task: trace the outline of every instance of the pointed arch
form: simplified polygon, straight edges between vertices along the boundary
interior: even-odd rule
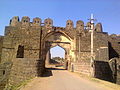
[[[49,48],[53,48],[57,46],[62,48],[62,50],[63,48],[65,52],[67,52],[66,48],[62,47],[60,44],[56,44],[56,45],[53,46],[53,45]]]
[[[49,37],[52,35],[54,35],[56,33],[60,33],[64,36],[71,41],[72,41],[72,38],[67,34],[63,31],[52,31],[48,33],[43,37],[42,41],[44,41]]]

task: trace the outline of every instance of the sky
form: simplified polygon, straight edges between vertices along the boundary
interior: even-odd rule
[[[87,23],[91,13],[93,13],[95,17],[97,20],[95,23],[101,22],[103,26],[103,30],[104,32],[108,32],[110,34],[120,34],[120,27],[119,29],[120,23],[120,0],[0,0],[0,35],[4,35],[4,30],[6,25],[7,27],[9,24],[10,19],[14,16],[19,16],[20,20],[23,16],[28,16],[31,18],[31,22],[34,17],[38,17],[42,19],[43,22],[45,20],[43,19],[49,18],[53,19],[54,25],[55,26],[60,26],[65,27],[66,23],[67,20],[70,19],[74,22],[74,28],[77,20],[82,20],[86,23],[85,24]]]
[[[54,47],[50,49],[51,57],[51,58],[54,57],[59,57],[57,56],[65,58],[65,50],[62,48],[58,46],[57,46],[55,47]]]

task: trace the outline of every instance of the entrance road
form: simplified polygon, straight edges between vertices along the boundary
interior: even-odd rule
[[[65,70],[57,69],[52,69],[54,70],[49,70],[49,72],[48,72],[43,76],[45,77],[38,77],[34,79],[23,88],[20,90],[109,90],[104,87],[100,87],[102,86],[98,84],[100,83],[96,83],[92,81],[82,78],[78,75]]]

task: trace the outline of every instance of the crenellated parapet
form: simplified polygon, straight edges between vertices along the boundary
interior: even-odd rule
[[[101,23],[97,23],[95,26],[94,31],[99,32],[103,32],[102,25]]]
[[[44,27],[47,29],[52,29],[53,25],[53,20],[49,18],[48,18],[44,20]]]
[[[87,22],[86,26],[86,30],[90,30],[91,28],[91,23],[89,22]]]
[[[10,21],[10,26],[17,26],[19,22],[19,18],[20,17],[17,16],[13,17]]]
[[[58,30],[59,29],[60,31],[62,27],[59,27],[59,28],[53,25],[53,20],[49,18],[45,19],[42,23],[42,20],[38,17],[33,18],[32,22],[31,22],[29,17],[27,16],[23,16],[21,20],[20,21],[18,16],[13,17],[10,21],[10,26],[15,27],[25,27],[23,28],[34,27],[32,28],[37,27],[41,27],[41,26],[45,28],[43,30],[50,32],[51,31]],[[65,28],[61,30],[67,30],[65,31],[69,32],[73,31],[72,32],[76,30],[76,31],[80,33],[80,32],[84,32],[84,31],[92,29],[91,28],[91,23],[89,22],[88,21],[86,25],[82,20],[78,20],[76,23],[76,26],[74,26],[74,24],[72,20],[67,20],[66,23],[66,27],[63,27]],[[97,32],[103,32],[102,25],[101,23],[96,23],[98,24],[94,25],[94,31]]]
[[[74,27],[73,21],[71,20],[67,20],[66,25],[66,29],[69,30],[73,29]]]
[[[80,20],[79,19],[76,23],[76,29],[82,31],[84,30],[84,22]]]
[[[22,16],[21,25],[24,26],[30,26],[30,18],[28,16],[24,16],[23,18]]]
[[[42,22],[43,21],[39,18],[37,17],[33,19],[32,26],[40,26]]]

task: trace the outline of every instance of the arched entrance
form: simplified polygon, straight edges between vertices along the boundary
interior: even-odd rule
[[[49,51],[48,51],[46,56],[46,60],[45,64],[46,62],[46,68],[47,66],[48,65],[52,65],[56,67],[63,67],[65,63],[66,60],[65,57],[66,50],[63,48],[57,45],[58,46],[51,47]]]
[[[69,69],[70,66],[72,61],[74,60],[74,53],[72,52],[72,48],[74,48],[73,41],[67,34],[62,31],[52,31],[49,33],[43,38],[42,43],[43,43],[42,56],[43,60],[49,60],[49,57],[50,49],[56,46],[58,46],[64,49],[65,51],[65,56],[64,67],[65,69]],[[50,61],[46,61],[47,63]]]

